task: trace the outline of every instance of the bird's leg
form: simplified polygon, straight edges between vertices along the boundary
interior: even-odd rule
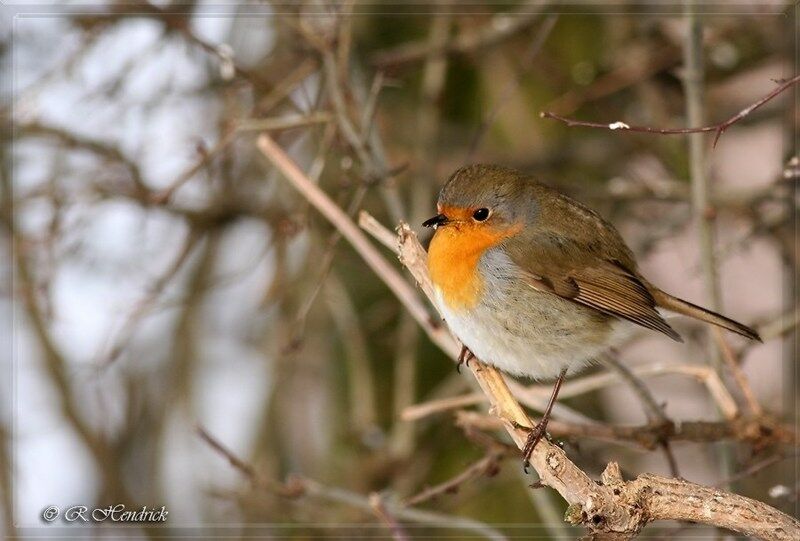
[[[474,358],[474,354],[463,344],[461,351],[458,357],[457,370],[460,374],[461,367],[464,363],[469,368],[469,362]]]
[[[565,367],[560,373],[555,383],[546,407],[539,422],[529,431],[526,442],[523,448],[523,465],[525,473],[527,473],[528,464],[531,456],[536,446],[539,442],[546,434],[546,430],[552,410],[565,377],[567,369]]]

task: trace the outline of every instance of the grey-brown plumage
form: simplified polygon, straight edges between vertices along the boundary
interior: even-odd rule
[[[528,176],[512,169],[491,165],[473,165],[457,170],[441,190],[439,204],[444,207],[473,208],[488,208],[495,227],[510,227],[517,223],[525,224],[520,232],[504,240],[499,247],[522,272],[524,278],[534,290],[557,296],[616,319],[622,319],[662,333],[680,342],[680,335],[662,318],[657,309],[662,308],[716,325],[751,339],[760,340],[758,334],[749,327],[709,310],[669,295],[648,282],[639,272],[634,256],[614,227],[589,208]]]

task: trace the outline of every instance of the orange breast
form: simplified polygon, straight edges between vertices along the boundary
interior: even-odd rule
[[[451,310],[464,310],[472,308],[478,303],[484,288],[483,280],[476,266],[484,252],[520,230],[520,225],[504,230],[496,230],[485,225],[466,222],[438,228],[430,244],[428,261],[429,271],[433,282],[441,291],[444,301]]]

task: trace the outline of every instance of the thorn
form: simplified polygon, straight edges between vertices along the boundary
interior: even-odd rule
[[[716,131],[716,133],[712,148],[716,148],[718,142],[720,138],[724,132],[726,128],[726,126],[720,126]]]

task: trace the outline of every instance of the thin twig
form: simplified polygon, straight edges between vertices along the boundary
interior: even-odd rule
[[[132,183],[136,191],[141,194],[150,192],[138,164],[129,158],[117,147],[106,142],[85,137],[58,127],[33,122],[25,124],[19,124],[15,126],[17,134],[21,136],[40,137],[51,137],[61,142],[66,148],[82,149],[90,152],[106,160],[119,163],[128,171]]]
[[[261,115],[266,113],[271,110],[289,95],[293,89],[318,69],[318,61],[314,58],[306,58],[292,71],[286,75],[274,86],[270,92],[260,99],[254,108],[254,114]]]
[[[717,373],[708,366],[689,364],[654,363],[649,365],[631,367],[631,371],[638,376],[656,376],[674,374],[689,376],[703,383],[706,387],[711,397],[726,419],[734,419],[739,413],[737,405]],[[573,379],[565,382],[560,393],[561,399],[599,389],[614,383],[618,380],[617,375],[605,372]],[[530,392],[540,396],[547,392],[548,386],[536,386],[524,387],[520,385],[518,390],[515,386],[515,394],[522,399]]]
[[[746,107],[728,119],[718,124],[689,128],[660,128],[636,125],[632,125],[619,121],[607,123],[590,122],[567,118],[549,111],[540,112],[540,118],[557,120],[570,127],[579,127],[636,132],[665,135],[678,135],[700,133],[715,132],[714,147],[723,133],[729,128],[789,88],[800,82],[800,74],[781,84],[769,93],[754,103]]]
[[[114,443],[110,441],[85,418],[81,404],[82,397],[75,392],[71,376],[72,369],[57,342],[40,307],[35,284],[35,276],[29,264],[29,255],[24,251],[25,241],[14,226],[13,215],[9,214],[3,218],[12,236],[12,255],[16,264],[15,278],[32,332],[37,339],[47,379],[52,386],[52,398],[60,407],[60,411],[70,428],[85,447],[94,461],[103,483],[103,492],[110,498],[128,503],[134,508],[138,507],[120,474],[122,467],[120,454]],[[149,539],[155,539],[158,535],[154,528],[147,526],[142,529]],[[4,195],[8,195],[8,190],[4,189]]]
[[[393,232],[387,229],[370,214],[362,209],[358,217],[358,223],[360,227],[369,233],[374,238],[380,242],[384,246],[397,254],[398,250],[398,244],[397,235]]]
[[[612,356],[608,355],[603,358],[603,362],[608,364],[620,377],[624,381],[628,383],[645,407],[645,414],[650,421],[666,422],[669,420],[664,413],[662,405],[658,404],[651,392],[647,387],[642,380],[637,377],[633,372],[618,360]]]
[[[432,341],[451,354],[455,359],[460,348],[447,330],[440,326],[434,327],[430,325],[431,320],[428,310],[422,303],[414,290],[395,268],[388,264],[359,228],[351,220],[343,210],[336,205],[304,174],[290,157],[266,134],[261,134],[257,143],[261,152],[276,165],[310,203],[334,225],[362,257],[370,268],[383,279],[386,284],[427,332]]]
[[[255,485],[260,484],[256,471],[252,466],[237,456],[214,437],[203,427],[199,425],[195,427],[196,434],[209,445],[214,450],[225,457],[231,465],[245,475]]]
[[[356,307],[345,286],[336,274],[332,273],[325,282],[326,303],[335,325],[341,336],[347,360],[346,364],[347,368],[350,418],[352,424],[350,428],[362,438],[375,428],[378,415],[375,396],[376,386],[366,335],[361,326]]]
[[[722,354],[722,358],[744,398],[750,414],[757,416],[762,414],[763,410],[739,364],[736,355],[718,327],[713,327],[713,335]]]
[[[292,474],[285,483],[279,483],[265,478],[256,471],[254,467],[240,458],[202,427],[196,427],[197,435],[247,478],[255,488],[286,498],[312,497],[329,502],[345,504],[372,513],[376,512],[369,498],[347,490],[335,487],[330,487],[311,479]],[[438,528],[447,528],[467,530],[493,541],[507,541],[506,537],[493,528],[481,522],[465,518],[427,511],[408,508],[385,501],[386,510],[398,518]]]
[[[372,493],[369,497],[369,502],[376,516],[386,525],[395,541],[410,541],[410,538],[401,525],[388,509],[384,503],[383,499],[379,493]]]
[[[724,486],[751,477],[765,469],[784,460],[795,459],[799,456],[796,451],[795,453],[777,454],[757,462],[746,468],[740,472],[720,482],[717,486]]]
[[[305,332],[306,320],[327,277],[331,270],[337,247],[342,235],[338,230],[334,230],[328,237],[323,249],[320,262],[317,266],[319,267],[318,275],[310,292],[300,307],[294,319],[294,329],[288,347],[293,348],[299,345]],[[358,185],[348,206],[347,212],[351,215],[356,212],[367,192],[367,185],[362,183]]]
[[[339,73],[334,52],[326,48],[322,53],[323,59],[323,65],[327,87],[330,93],[332,103],[340,132],[346,139],[365,169],[364,174],[365,178],[372,180],[386,177],[386,165],[377,161],[368,151],[349,115],[343,90],[338,77]]]
[[[338,56],[324,40],[320,40],[303,20],[298,29],[308,42],[319,51],[322,58],[323,68],[327,88],[329,92],[339,131],[352,149],[360,163],[363,180],[369,183],[378,182],[387,207],[393,219],[399,220],[402,215],[403,205],[397,188],[391,183],[385,182],[403,170],[404,166],[390,168],[382,150],[377,131],[370,126],[361,126],[360,133],[350,116],[346,99]]]
[[[709,306],[712,310],[721,311],[721,292],[715,248],[715,225],[716,211],[710,204],[708,174],[703,137],[700,133],[693,133],[688,136],[688,152],[691,193],[691,207],[698,240],[699,257],[702,270],[703,283]],[[705,122],[704,103],[703,23],[695,12],[693,1],[687,0],[685,6],[686,33],[683,47],[684,65],[684,73],[682,79],[685,97],[686,120],[689,125],[700,125]],[[732,470],[733,455],[729,447],[719,446],[715,451],[723,477],[727,477]],[[719,351],[708,340],[705,344],[707,355],[707,363],[715,369],[722,379],[723,370]],[[724,129],[721,124],[716,133],[715,144]],[[714,332],[709,328],[704,329],[705,336],[710,337]]]
[[[487,400],[483,393],[471,393],[462,395],[429,401],[411,406],[404,409],[401,414],[401,420],[409,422],[415,421],[443,412],[483,403]]]
[[[432,55],[441,55],[455,53],[465,53],[493,46],[527,29],[535,22],[539,15],[539,10],[544,7],[545,2],[538,0],[529,0],[512,13],[495,15],[489,22],[477,30],[473,30],[461,32],[451,40],[445,43],[433,46],[426,40],[415,42],[405,43],[394,48],[372,54],[372,64],[378,67],[396,66],[422,60]]]
[[[403,504],[410,506],[415,506],[444,494],[451,494],[457,492],[462,485],[474,479],[485,475],[490,476],[496,475],[499,470],[499,461],[506,456],[506,449],[498,447],[495,451],[488,454],[472,464],[459,474],[437,485],[425,489],[419,493],[406,499]]]
[[[587,104],[620,91],[669,68],[677,64],[681,57],[680,50],[672,46],[665,47],[661,44],[655,44],[642,50],[632,50],[630,57],[608,73],[598,76],[588,87],[574,87],[562,95],[546,104],[544,109],[557,111],[561,114],[568,115]]]
[[[374,124],[374,120],[377,109],[377,104],[379,96],[384,84],[384,76],[382,72],[377,72],[374,78],[371,86],[363,109],[363,113],[361,117],[361,140],[362,144],[366,144],[370,137]]]
[[[649,421],[663,425],[672,423],[666,415],[662,406],[656,402],[655,398],[649,389],[641,379],[636,376],[633,372],[611,355],[607,355],[604,359],[621,378],[628,383],[630,387],[637,396],[644,406],[645,413]],[[659,441],[659,445],[663,450],[666,459],[673,477],[679,477],[680,474],[676,459],[673,453],[668,439],[664,438]]]
[[[520,73],[506,83],[497,100],[476,130],[468,149],[467,155],[469,163],[477,150],[483,138],[499,115],[501,109],[510,99],[512,95],[520,86],[523,74],[531,67],[535,58],[545,43],[558,19],[558,15],[549,15],[542,24],[533,41],[523,56]]]
[[[230,145],[236,138],[238,134],[237,129],[227,129],[222,134],[220,138],[211,149],[206,150],[202,155],[200,159],[180,174],[163,190],[159,193],[152,195],[151,200],[157,204],[162,204],[171,200],[176,191],[182,186],[190,180],[204,167],[208,165],[215,156]]]
[[[160,295],[175,277],[189,258],[200,236],[192,230],[187,236],[181,249],[176,252],[174,259],[159,278],[152,282],[143,298],[139,300],[120,328],[115,334],[111,345],[104,355],[98,355],[99,360],[97,364],[102,368],[106,368],[112,365],[125,349],[143,318],[153,309]]]
[[[236,125],[236,129],[240,131],[274,131],[291,129],[310,126],[310,125],[330,123],[334,117],[326,112],[320,111],[307,114],[292,114],[270,118],[262,118],[246,119],[242,120]]]
[[[405,521],[423,524],[430,528],[466,530],[472,535],[480,536],[493,541],[508,541],[508,538],[496,529],[480,521],[458,516],[412,508],[408,508],[388,501],[383,503],[394,516]],[[314,480],[293,475],[292,481],[302,487],[304,495],[328,502],[344,504],[374,514],[374,510],[368,498],[354,492],[340,488],[327,486]]]
[[[734,441],[749,444],[756,450],[772,445],[796,445],[797,435],[792,428],[767,417],[759,418],[739,418],[729,421],[682,421],[678,423],[670,421],[666,423],[655,422],[642,425],[616,425],[596,423],[589,424],[552,420],[548,425],[548,432],[558,438],[586,438],[615,443],[633,443],[648,450],[656,450],[663,440],[681,442],[710,443],[724,441]],[[484,430],[498,430],[504,426],[501,420],[472,411],[458,410],[456,414],[456,425],[461,426],[468,425]]]
[[[639,366],[628,369],[637,377],[649,376],[680,375],[691,377],[704,384],[711,397],[726,419],[732,419],[740,415],[735,401],[715,371],[706,366],[665,363],[657,363],[649,365]],[[413,421],[446,410],[470,405],[487,400],[480,392],[434,400],[406,408],[403,415],[404,420]],[[582,395],[617,383],[621,380],[616,374],[605,372],[597,374],[578,377],[565,382],[559,395],[563,399]],[[530,408],[541,411],[550,391],[550,386],[544,385],[525,386],[511,379],[509,386],[518,400]],[[559,418],[558,410],[554,410],[554,417]],[[365,228],[372,233],[373,229]]]
[[[791,309],[787,313],[782,313],[776,317],[763,322],[758,325],[758,333],[765,342],[777,338],[782,337],[796,329],[800,323],[800,305]]]
[[[635,367],[632,371],[637,377],[646,376],[674,374],[689,376],[706,383],[710,393],[717,398],[722,411],[727,413],[725,422],[698,424],[708,430],[708,434],[720,434],[727,429],[727,434],[738,434],[746,440],[752,440],[759,431],[752,424],[744,428],[733,398],[728,394],[715,371],[706,366],[663,364]],[[488,399],[480,393],[471,393],[452,397],[427,401],[405,409],[403,419],[409,421],[417,421],[426,417],[451,410],[478,404]],[[563,398],[578,396],[617,383],[619,376],[608,372],[582,377],[564,383],[561,394]],[[770,432],[777,429],[780,434],[776,441],[793,441],[796,437],[793,430],[788,426],[779,424],[763,416],[752,417],[752,422],[763,422]],[[539,398],[549,390],[545,385],[529,387],[516,384],[510,385],[515,395],[526,403],[531,403],[533,397]],[[709,441],[712,436],[693,431],[691,422],[685,421],[675,425],[677,432],[671,438],[686,439],[699,438],[703,441]],[[590,421],[581,423],[588,428],[580,429],[584,434],[608,434],[597,428],[604,425]],[[732,423],[739,423],[740,429],[724,428]],[[569,421],[570,426],[579,426],[579,422]],[[663,424],[658,422],[654,426]]]

